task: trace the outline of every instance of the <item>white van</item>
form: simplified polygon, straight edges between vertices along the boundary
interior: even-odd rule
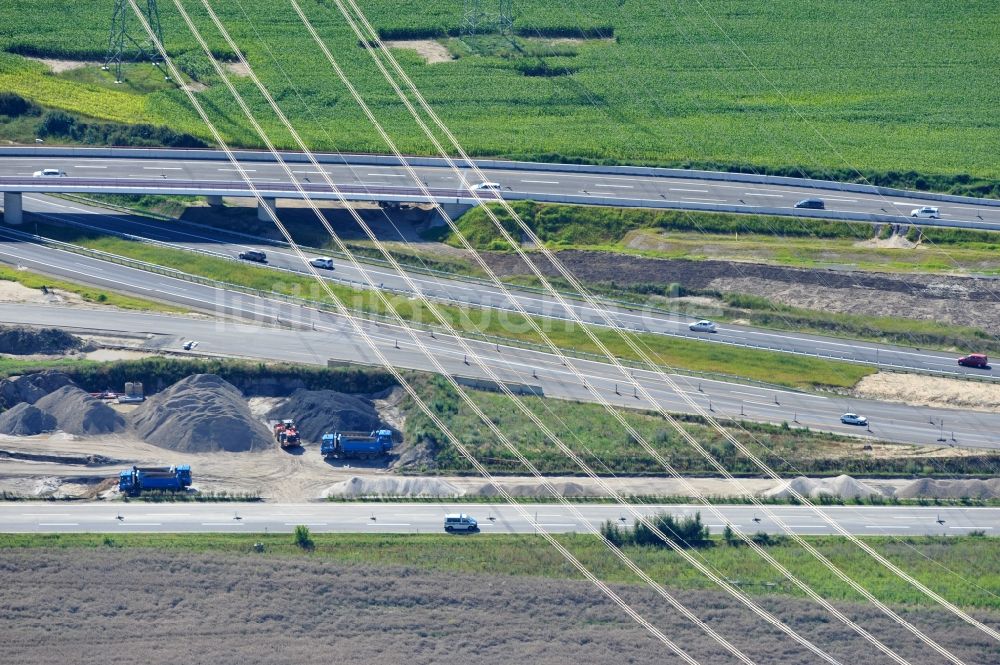
[[[445,531],[448,532],[460,531],[475,532],[479,530],[478,521],[466,514],[462,513],[460,514],[449,514],[445,516]]]

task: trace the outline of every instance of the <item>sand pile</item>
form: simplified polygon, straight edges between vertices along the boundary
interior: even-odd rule
[[[82,348],[84,344],[83,340],[62,330],[54,328],[36,329],[19,326],[0,326],[0,353],[21,355],[40,354],[59,354],[69,350]]]
[[[0,414],[0,434],[19,436],[30,436],[57,429],[56,419],[50,414],[32,405],[23,402]]]
[[[323,496],[332,496],[349,498],[382,496],[403,497],[451,497],[460,496],[464,493],[457,487],[443,480],[432,478],[408,477],[361,477],[355,476],[347,480],[334,484],[323,492]]]
[[[46,395],[65,386],[75,386],[72,380],[66,375],[60,372],[51,370],[0,380],[0,405],[9,408],[21,402],[34,403]]]
[[[568,497],[606,496],[606,492],[598,486],[588,487],[572,481],[564,481],[562,482],[553,482],[552,486],[558,491],[561,496]],[[517,497],[551,497],[551,493],[542,485],[535,483],[527,483],[515,484],[501,483],[502,487],[511,495]],[[475,494],[481,496],[498,496],[496,489],[490,484],[483,484]]]
[[[345,431],[371,431],[379,428],[381,423],[378,413],[370,400],[356,396],[329,390],[312,391],[301,389],[294,392],[285,402],[271,410],[267,415],[267,419],[294,419],[304,441],[319,442],[323,434],[338,430]]]
[[[265,425],[253,416],[241,392],[231,384],[217,376],[208,374],[199,374],[187,377],[148,399],[131,414],[132,423],[141,438],[151,444],[182,452],[212,452],[219,451],[238,452],[263,450],[274,445],[273,438]]]
[[[78,435],[89,435],[104,434],[123,430],[126,425],[124,418],[107,405],[75,386],[67,385],[34,402],[37,408],[50,414],[55,418],[58,428],[68,433]]]
[[[879,495],[883,493],[875,488],[860,482],[847,475],[841,475],[834,478],[812,479],[800,476],[788,481],[784,481],[777,486],[762,493],[765,497],[787,498],[792,496],[792,489],[800,494],[809,498],[818,498],[823,495],[844,498],[868,497],[874,495]]]
[[[908,374],[878,373],[863,378],[854,388],[854,393],[861,398],[893,401],[916,405],[942,408],[971,409],[1000,413],[1000,384],[983,382],[972,382],[964,380]]]
[[[922,479],[914,481],[896,491],[895,496],[902,498],[952,498],[956,499],[967,498],[985,499],[1000,498],[1000,477],[986,480],[971,479],[965,480],[942,480]]]

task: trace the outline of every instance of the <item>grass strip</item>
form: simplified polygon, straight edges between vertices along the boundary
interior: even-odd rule
[[[85,302],[112,306],[130,310],[168,312],[176,313],[190,311],[183,308],[121,294],[93,287],[65,281],[36,273],[7,266],[0,266],[0,280],[16,282],[28,288],[41,290],[43,286],[50,290],[62,291],[75,294],[81,297]]]

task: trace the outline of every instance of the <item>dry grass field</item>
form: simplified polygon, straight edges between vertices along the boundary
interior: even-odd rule
[[[680,663],[585,582],[565,580],[426,572],[401,567],[346,566],[312,557],[289,557],[266,554],[214,554],[133,548],[26,548],[3,550],[0,559],[0,635],[4,635],[0,661],[24,665],[108,663],[121,660],[146,663],[318,663],[345,662],[416,665],[426,663]],[[680,592],[679,597],[761,665],[811,663],[817,660],[716,592]],[[888,661],[841,624],[811,604],[796,599],[765,597],[762,602],[842,662],[875,665]],[[914,610],[903,613],[970,665],[1000,662],[1000,647],[955,618],[936,611]],[[734,661],[644,588],[618,587],[626,598],[702,663],[726,665]],[[943,662],[871,608],[843,603],[839,606],[915,665]],[[998,617],[985,615],[995,626]]]

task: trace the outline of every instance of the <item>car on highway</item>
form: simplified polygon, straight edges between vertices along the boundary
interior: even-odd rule
[[[248,250],[238,254],[238,259],[261,263],[268,263],[265,252],[256,250]]]
[[[33,172],[33,177],[65,177],[67,174],[59,169],[51,168],[41,170]]]
[[[864,426],[868,424],[868,420],[866,417],[853,413],[846,413],[841,416],[840,420],[844,424]]]
[[[188,351],[192,350],[197,347],[199,343],[193,340],[188,340],[182,345],[182,349]]]
[[[910,216],[915,218],[940,219],[939,209],[936,207],[928,206],[924,206],[912,210]]]
[[[498,192],[502,190],[502,187],[499,183],[487,181],[483,181],[475,184],[470,187],[471,190],[484,191],[494,191]]]
[[[317,268],[332,270],[334,269],[334,264],[332,258],[322,257],[317,257],[310,260],[310,265]]]
[[[701,320],[689,325],[689,330],[697,332],[704,332],[715,333],[718,329],[716,323],[706,320]]]
[[[960,357],[957,361],[958,365],[962,366],[987,369],[991,369],[988,363],[988,358],[986,354],[978,353],[973,353]]]
[[[477,532],[479,529],[477,520],[464,513],[458,514],[447,514],[445,517],[445,523],[444,527],[445,531],[450,533],[458,531],[473,532]]]
[[[794,204],[794,208],[807,209],[818,209],[822,210],[825,209],[825,203],[823,199],[817,198],[809,198],[798,201]]]

